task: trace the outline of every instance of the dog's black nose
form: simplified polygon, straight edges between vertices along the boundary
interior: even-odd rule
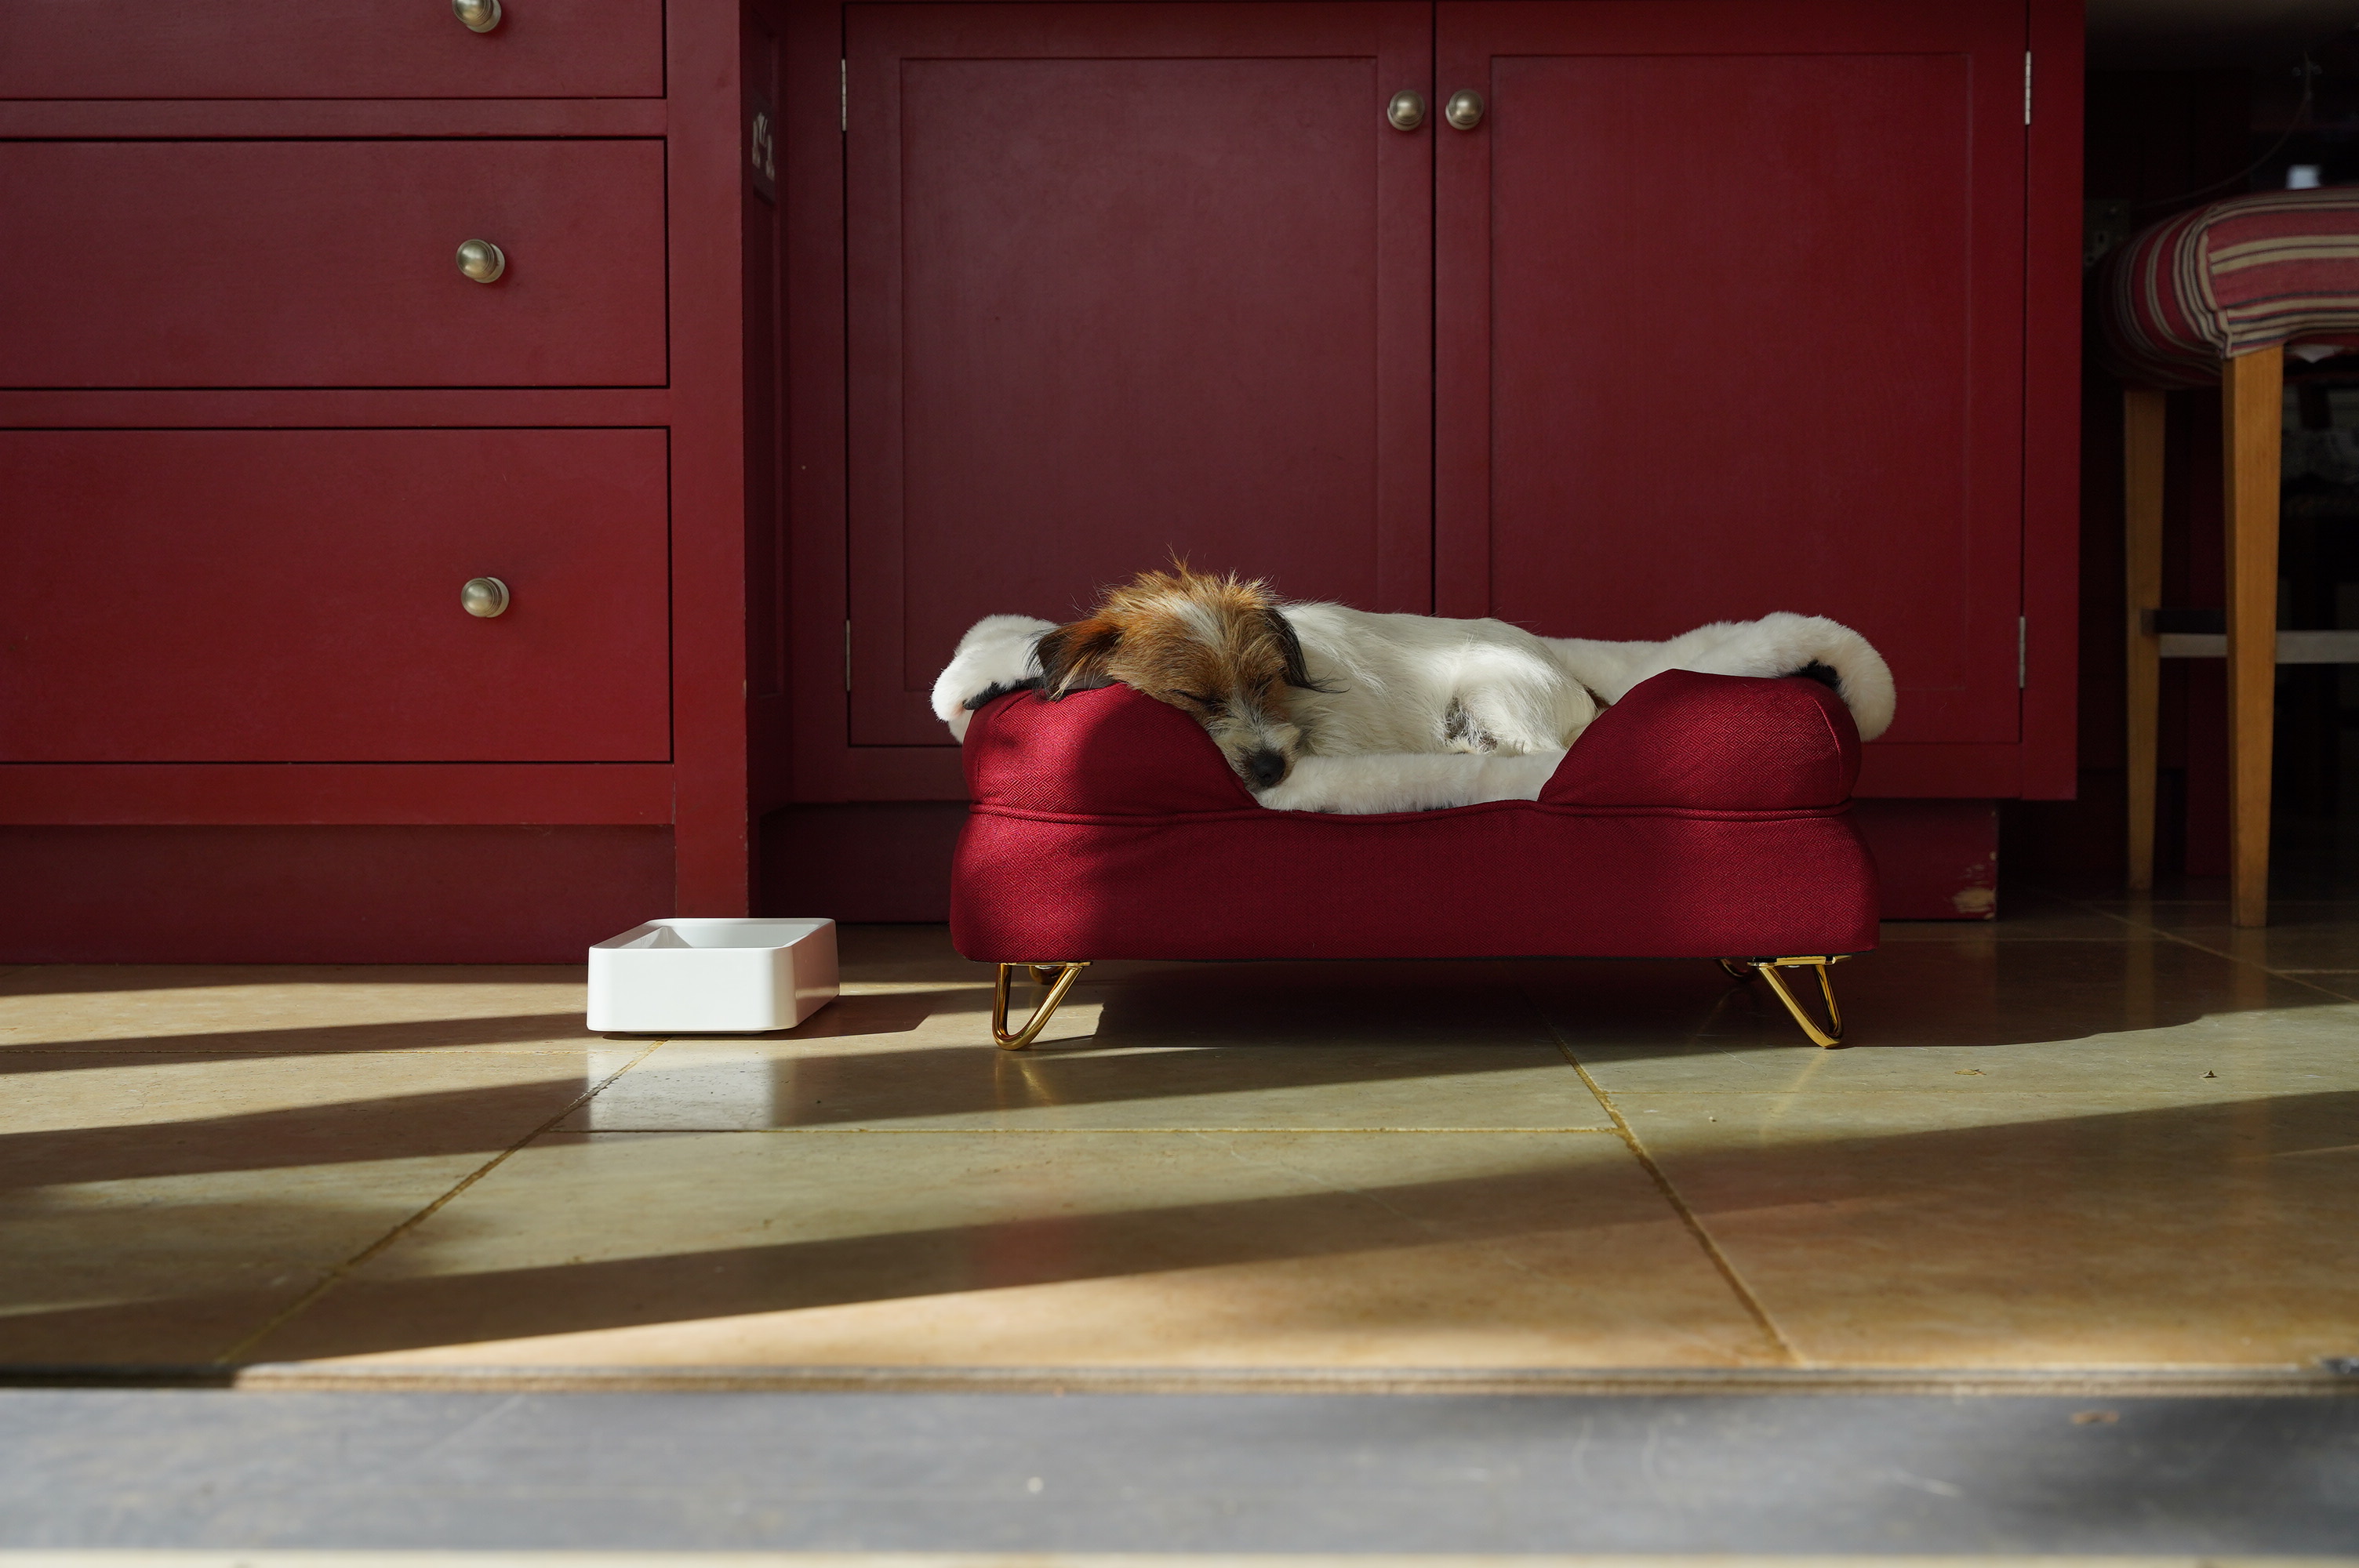
[[[1274,750],[1265,748],[1248,754],[1245,760],[1245,769],[1251,782],[1257,788],[1268,788],[1283,779],[1288,769],[1288,762],[1283,754]]]

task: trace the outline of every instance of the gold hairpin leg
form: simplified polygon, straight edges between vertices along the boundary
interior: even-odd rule
[[[1829,967],[1850,956],[1846,955],[1735,960],[1723,959],[1720,964],[1725,971],[1742,979],[1759,973],[1809,1038],[1822,1049],[1839,1044],[1843,1033],[1843,1022],[1829,974]],[[1822,1029],[1807,1012],[1778,970],[1803,968],[1815,968],[1827,1013],[1828,1023]]]
[[[1039,1034],[1087,965],[1086,961],[1054,965],[998,965],[994,995],[992,1031],[995,1042],[1002,1049],[1013,1051],[1027,1048]],[[1012,1033],[1006,1029],[1012,974],[1019,967],[1027,968],[1035,984],[1047,988],[1047,993],[1023,1028]]]

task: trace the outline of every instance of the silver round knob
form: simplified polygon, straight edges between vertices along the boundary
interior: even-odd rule
[[[1422,123],[1426,114],[1426,102],[1422,94],[1414,89],[1405,89],[1393,95],[1387,109],[1386,119],[1394,128],[1406,132],[1417,129]]]
[[[1472,130],[1482,121],[1485,111],[1485,101],[1481,93],[1472,89],[1462,89],[1452,93],[1447,102],[1443,115],[1451,126],[1462,131]]]
[[[471,30],[479,34],[491,32],[500,25],[503,16],[500,0],[451,0],[451,8],[456,18]]]
[[[494,283],[504,274],[506,264],[505,254],[498,245],[486,240],[471,239],[459,245],[456,254],[458,269],[465,277],[482,284]]]
[[[493,577],[479,577],[466,581],[462,589],[462,607],[471,615],[481,618],[495,618],[505,612],[511,604],[511,592],[503,580]]]

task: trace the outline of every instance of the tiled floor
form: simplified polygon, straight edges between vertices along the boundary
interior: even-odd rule
[[[2299,1368],[2359,1353],[2359,907],[2284,904],[2267,932],[2232,931],[2220,903],[2024,897],[1996,925],[1889,926],[1884,950],[1838,970],[1855,1044],[1815,1051],[1762,993],[1701,964],[1098,965],[1034,1052],[1007,1055],[986,1042],[989,970],[957,959],[937,928],[847,930],[845,997],[793,1034],[740,1041],[607,1040],[584,1033],[579,970],[16,968],[0,986],[0,1363],[85,1366],[311,1362],[554,1366],[1263,1368]]]

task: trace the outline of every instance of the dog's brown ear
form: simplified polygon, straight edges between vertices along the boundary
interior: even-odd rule
[[[1120,626],[1099,618],[1062,625],[1042,635],[1037,645],[1037,657],[1042,671],[1041,696],[1052,701],[1077,690],[1093,689],[1114,683],[1105,668],[1122,641]]]
[[[1287,686],[1303,690],[1326,691],[1332,689],[1319,684],[1309,674],[1301,643],[1293,627],[1281,611],[1272,607],[1263,611],[1271,633],[1282,651],[1282,678]]]

